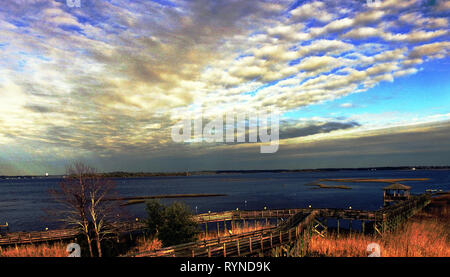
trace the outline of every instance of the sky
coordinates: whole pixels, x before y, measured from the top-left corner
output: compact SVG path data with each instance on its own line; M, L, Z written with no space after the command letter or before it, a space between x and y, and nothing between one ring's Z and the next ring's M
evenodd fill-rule
M13 0L3 2L0 9L0 175L45 174L62 174L69 162L82 161L102 171L170 171L268 169L288 169L422 165L450 165L450 47L449 28L450 2L441 0L380 0L370 5L364 0L319 1L283 0L153 0L80 0L80 8L62 0ZM268 110L278 111L280 119L278 152L260 153L260 143L211 143L200 139L181 143L172 140L171 131L181 120L202 118L205 123L226 113L249 114Z

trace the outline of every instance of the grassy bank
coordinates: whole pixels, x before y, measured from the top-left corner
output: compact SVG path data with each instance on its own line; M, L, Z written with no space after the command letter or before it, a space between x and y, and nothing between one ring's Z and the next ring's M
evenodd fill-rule
M212 197L227 196L227 194L216 194L205 193L201 194L174 194L160 195L144 196L130 197L126 197L107 199L109 201L127 201L121 205L128 205L144 203L148 200L153 199L161 199L182 198L193 198L208 197Z
M47 244L36 244L22 245L15 247L0 247L0 257L65 257L69 254L66 251L67 243L63 243L57 242L59 243Z
M309 241L306 256L363 257L367 257L366 248L372 242L379 243L381 250L381 256L388 257L450 257L450 193L433 198L431 203L423 210L393 232L378 236L357 233L336 235L332 233L325 237L313 236ZM67 243L54 243L52 244L24 245L16 247L0 247L0 257L67 257L66 249ZM150 250L155 250L161 247L160 241L146 237L138 237L135 242L134 246L130 248L128 254ZM237 223L232 234L238 234L261 229L267 227L262 224L246 226ZM202 232L197 239L201 240L217 238L217 232L211 230L206 236ZM222 230L218 236L229 236L230 234Z
M356 182L354 183L363 182L373 182L392 183L400 182L413 181L426 181L430 179L428 178L403 178L389 179L381 178L377 179L377 178L372 179L368 178L345 178L341 179L321 179L318 181L325 181L344 182Z
M316 186L317 189L352 189L351 187L344 185L327 185L320 183L312 183L308 184L305 184L305 186Z
M59 243L47 244L38 244L20 245L17 247L12 246L8 247L0 247L0 257L66 257L67 255L66 248L68 243ZM137 237L134 246L125 254L130 254L145 251L156 250L162 247L162 243L158 239L154 239L145 236ZM236 224L233 230L233 234L239 234L262 229L271 226L267 226L257 223L256 226L251 224L251 225ZM215 239L219 236L215 230L210 230L207 234L203 233L199 234L198 239L203 240ZM225 237L231 234L222 230L218 233L220 237Z
M130 250L127 254L131 254L144 251L156 250L162 247L162 243L159 240L146 237L142 237L137 239L135 247ZM251 225L246 224L246 225L236 223L232 233L235 235L262 229L272 227L271 225L260 224L258 221L256 225L250 224ZM198 235L198 240L201 241L206 240L215 239L219 237L225 237L230 236L230 232L224 231L222 228L218 235L217 230L210 230L207 235L203 232Z
M331 234L324 238L319 236L313 236L310 242L307 256L357 257L367 257L366 249L369 243L375 242L379 244L381 249L381 256L386 257L450 257L450 214L448 208L450 204L450 195L444 195L433 199L432 203L421 212L413 217L406 223L391 233L387 233L383 237L370 235L364 235L357 233L337 236L336 234Z

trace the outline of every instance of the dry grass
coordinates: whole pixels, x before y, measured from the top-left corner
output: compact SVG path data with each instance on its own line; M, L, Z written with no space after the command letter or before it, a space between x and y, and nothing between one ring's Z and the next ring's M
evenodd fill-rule
M138 252L156 250L162 247L162 243L156 239L150 239L146 237L142 237L137 239L136 246L126 254L130 254ZM256 226L252 224L244 226L241 224L236 224L233 230L232 234L237 235L235 234L240 234L257 230L260 230L271 226L270 225L266 226L257 222ZM219 236L215 230L209 230L208 234L203 233L199 233L198 240L206 240L215 239ZM225 237L230 236L230 232L222 230L218 233L220 237Z
M327 185L320 183L314 183L312 184L306 184L306 186L317 186L317 188L326 189L351 189L353 188L343 185Z
M126 253L129 254L146 251L151 251L159 249L162 247L162 243L158 239L154 239L146 237L138 237L136 241L136 246L131 249Z
M309 256L315 256L352 257L365 257L369 254L366 251L367 246L372 242L379 243L381 250L381 256L386 257L450 257L450 242L448 238L448 232L441 223L434 221L425 221L423 222L413 222L409 223L403 228L382 237L374 237L370 235L353 234L339 237L333 235L323 238L319 236L315 236L311 239L309 247Z
M66 246L67 248L67 243L55 243L53 244L21 245L17 247L12 246L8 247L0 247L0 257L67 257ZM162 243L157 239L151 239L147 237L139 237L136 242L136 246L129 250L128 254L145 251L157 250L162 247ZM243 227L241 223L236 225L232 234L239 234L265 228L265 226L257 223L256 227L253 225ZM210 230L207 235L201 233L198 238L200 240L217 238L217 232ZM228 236L231 234L222 230L220 233L220 237Z
M386 257L450 257L450 217L448 211L448 205L450 196L446 195L435 199L425 210L412 218L400 228L393 232L385 234L383 237L370 235L354 234L337 236L335 233L323 238L319 236L315 236L311 239L308 251L310 256L356 257L367 257L366 249L369 243L375 242L379 244L381 249L381 256Z
M66 251L67 243L55 243L53 244L23 245L16 247L0 247L0 257L67 257L68 253Z
M273 227L273 226L269 224L269 225L262 224L259 222L257 222L256 225L252 224L248 224L244 225L240 223L236 223L232 233L234 235L250 232L263 229L266 228ZM198 238L199 240L203 240L216 239L218 236L217 231L210 230L208 233L209 234L201 233ZM219 236L222 237L230 236L231 235L228 231L224 231L222 228L220 232L219 231Z
M381 255L385 257L450 257L450 215L448 207L450 206L450 194L434 198L431 204L422 212L415 216L400 228L394 232L386 234L382 237L369 235L355 234L337 236L332 234L325 238L315 236L311 239L308 250L309 256L325 256L344 257L367 256L366 249L368 244L372 242L378 243L381 248ZM55 243L53 244L23 245L16 247L0 247L0 257L67 257L66 249L67 243ZM137 246L128 252L131 253L154 250L161 248L161 242L155 239L150 239L145 237L137 238ZM232 234L238 234L262 229L268 227L263 224L257 223L256 225L245 226L237 223ZM201 233L198 238L200 240L217 239L217 232L212 230L207 234ZM221 230L219 236L229 236L229 233Z

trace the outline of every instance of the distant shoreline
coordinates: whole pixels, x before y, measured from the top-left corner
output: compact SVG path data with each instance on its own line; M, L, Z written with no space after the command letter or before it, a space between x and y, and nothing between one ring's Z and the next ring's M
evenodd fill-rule
M144 203L148 200L155 199L160 199L181 198L191 198L208 197L212 197L227 196L227 194L216 194L206 193L200 194L202 193L198 194L172 194L158 195L144 196L126 197L122 197L109 199L105 199L105 201L125 201L127 202L120 204L123 206L137 204Z
M240 174L263 173L285 173L308 172L321 172L344 171L373 171L396 170L414 171L425 170L450 170L450 166L402 166L400 167L375 167L353 168L330 168L308 169L284 169L262 170L222 170L200 171L174 172L125 172L121 171L115 172L100 173L103 177L112 178L128 178L151 177L164 177L200 175L229 174ZM49 175L48 177L41 175L2 175L0 179L15 179L22 178L26 179L39 178L49 178L62 177L65 175Z

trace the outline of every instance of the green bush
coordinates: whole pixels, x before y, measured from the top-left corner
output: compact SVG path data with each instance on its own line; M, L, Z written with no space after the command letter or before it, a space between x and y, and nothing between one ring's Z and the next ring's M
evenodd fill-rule
M164 247L174 245L196 241L199 233L199 228L198 223L194 221L190 208L186 205L184 203L176 202L168 206L164 206L156 201L149 201L146 208L148 216L146 221L149 232L152 236L157 237L162 243Z
M153 238L156 237L158 232L163 224L164 220L163 215L164 217L164 209L166 208L157 201L148 201L146 204L146 208L147 216L146 223L149 235L153 237Z

